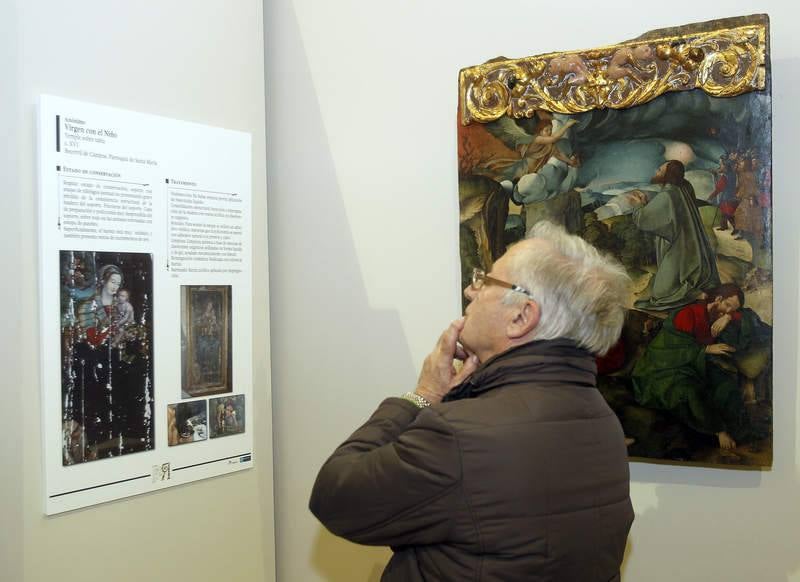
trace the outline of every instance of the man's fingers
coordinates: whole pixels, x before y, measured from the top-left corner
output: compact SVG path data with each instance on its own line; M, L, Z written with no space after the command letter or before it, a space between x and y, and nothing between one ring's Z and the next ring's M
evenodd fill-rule
M441 335L437 346L445 358L451 359L455 356L457 341L464 324L462 317L460 319L453 321Z
M451 383L451 387L457 386L467 379L468 377L472 375L479 365L478 357L473 354L465 360L460 370L454 375Z

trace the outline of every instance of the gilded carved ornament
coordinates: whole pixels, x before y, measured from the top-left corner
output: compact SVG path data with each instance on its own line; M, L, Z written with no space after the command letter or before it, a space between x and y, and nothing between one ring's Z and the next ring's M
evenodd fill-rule
M700 89L715 97L729 97L765 88L765 58L767 29L762 23L688 35L633 41L587 51L562 52L511 60L498 60L461 70L459 82L462 122L466 126L472 121L489 122L506 115L517 118L532 116L536 110L570 114L605 108L622 109L646 103L667 92Z

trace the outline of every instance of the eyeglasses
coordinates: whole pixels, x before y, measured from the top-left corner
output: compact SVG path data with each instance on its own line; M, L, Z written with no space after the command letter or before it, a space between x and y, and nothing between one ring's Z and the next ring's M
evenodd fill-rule
M533 298L532 294L527 290L517 285L488 276L482 269L474 268L473 270L471 286L473 290L478 291L485 285L494 285L524 294L530 298Z

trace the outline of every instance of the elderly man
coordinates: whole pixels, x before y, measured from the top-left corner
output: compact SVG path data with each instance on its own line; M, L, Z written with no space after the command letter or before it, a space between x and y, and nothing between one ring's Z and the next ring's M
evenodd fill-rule
M381 580L406 582L483 580L607 582L617 579L632 519L626 449L620 424L596 388L595 354L605 353L616 341L621 329L629 279L620 265L604 257L584 241L549 223L538 223L529 238L513 246L494 265L490 275L477 270L465 294L470 301L463 319L449 325L424 363L415 392L383 401L370 419L333 453L320 472L311 495L310 510L334 533L358 543L391 546L394 552ZM454 359L464 361L459 371L453 365Z

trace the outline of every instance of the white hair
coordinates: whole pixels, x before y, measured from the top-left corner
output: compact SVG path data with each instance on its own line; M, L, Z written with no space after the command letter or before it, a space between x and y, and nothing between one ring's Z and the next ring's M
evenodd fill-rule
M611 256L602 254L593 246L577 236L568 234L564 228L547 221L540 221L531 228L525 239L545 240L545 244L530 244L525 241L519 243L510 262L510 268L514 283L526 289L541 309L540 321L534 331L534 339L540 340L562 338L570 339L594 354L604 355L618 340L624 322L631 281L623 266ZM503 298L507 304L525 300L522 294L511 291Z

